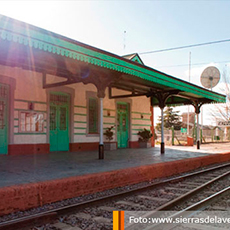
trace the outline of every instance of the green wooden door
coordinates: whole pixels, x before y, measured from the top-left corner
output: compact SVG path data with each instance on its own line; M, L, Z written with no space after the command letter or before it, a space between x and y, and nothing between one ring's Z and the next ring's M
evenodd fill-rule
M60 93L51 93L50 96L50 151L68 151L69 149L69 127L68 129L69 123L69 104L70 98L68 95Z
M0 84L0 154L7 154L8 146L8 109L9 91L9 87L6 85Z
M117 103L117 138L118 148L127 148L128 146L129 125L128 112L128 104L126 103Z

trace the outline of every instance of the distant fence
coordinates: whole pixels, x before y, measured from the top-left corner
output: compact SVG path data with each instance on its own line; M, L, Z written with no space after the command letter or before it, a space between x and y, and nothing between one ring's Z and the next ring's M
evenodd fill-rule
M164 141L166 144L167 145L186 145L187 143L187 136L192 137L194 140L194 144L196 141L196 130L192 129L190 131L188 136L187 133L182 133L181 130L174 130L174 136L173 134L173 130L171 129L164 129ZM205 129L201 130L200 128L200 139L202 143L217 142L226 141L230 141L230 129L224 130L217 127L213 129ZM158 130L156 130L157 137L157 141L160 142L161 142L161 132Z

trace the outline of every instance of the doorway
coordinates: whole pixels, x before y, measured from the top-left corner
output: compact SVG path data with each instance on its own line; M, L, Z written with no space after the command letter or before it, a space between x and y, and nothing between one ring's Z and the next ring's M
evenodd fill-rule
M128 103L122 102L118 102L117 105L117 142L118 148L126 148L128 147L129 131L129 108Z
M0 154L7 154L8 150L8 122L9 100L9 86L4 84L0 84Z
M50 151L68 151L69 149L69 115L70 99L70 95L59 92L51 92L50 95L50 114L49 118L50 136Z

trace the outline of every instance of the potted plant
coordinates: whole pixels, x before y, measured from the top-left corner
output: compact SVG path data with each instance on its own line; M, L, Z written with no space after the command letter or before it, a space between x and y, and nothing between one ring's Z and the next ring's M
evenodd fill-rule
M138 132L139 137L138 142L139 140L139 146L140 148L144 148L151 147L151 143L149 141L152 136L152 132L151 134L150 130L148 130L144 128L144 129Z
M105 142L104 145L105 150L116 150L117 148L116 142L111 142L113 139L114 132L112 130L114 126L110 126L112 127L108 127L104 133L105 137L106 135L106 140L109 142Z

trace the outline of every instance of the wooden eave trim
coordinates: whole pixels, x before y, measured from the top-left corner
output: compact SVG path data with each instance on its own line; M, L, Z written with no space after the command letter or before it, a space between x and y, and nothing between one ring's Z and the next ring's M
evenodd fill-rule
M193 84L189 83L156 70L151 68L110 53L78 42L68 38L56 34L52 32L48 33L48 31L29 25L25 23L24 24L20 22L20 26L23 27L27 26L27 30L30 29L39 33L43 40L36 37L29 37L27 32L27 34L17 33L6 29L2 29L1 34L2 39L20 43L24 45L19 39L27 39L29 46L39 49L44 44L39 44L39 42L45 44L46 48L43 48L43 50L48 49L47 52L52 52L55 54L64 56L79 60L80 61L88 63L104 68L121 72L133 77L142 79L148 82L156 82L164 87L168 87L173 85L173 88L177 89L181 89L184 91L197 94L197 96L201 96L220 102L226 101L224 95L218 94L202 88ZM63 43L68 43L71 47L74 45L80 47L76 50L66 47ZM44 41L44 36L48 36L51 42L50 43L47 41L47 37ZM2 35L2 33L6 31L12 35ZM55 38L57 43L51 40ZM85 54L84 49L88 50ZM73 58L72 55L77 55ZM14 21L12 18L12 24ZM56 39L59 39L58 43ZM81 53L81 47L83 48ZM52 46L51 48L48 46ZM54 47L54 51L52 47ZM24 38L20 37L23 36Z

